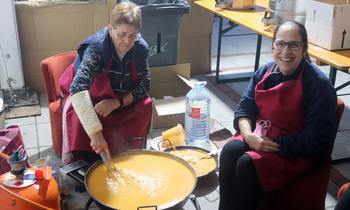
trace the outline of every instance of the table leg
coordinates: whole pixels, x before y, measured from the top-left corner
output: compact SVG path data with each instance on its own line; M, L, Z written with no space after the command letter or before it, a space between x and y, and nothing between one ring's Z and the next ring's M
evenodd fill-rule
M216 83L220 82L219 81L219 76L220 64L221 48L222 31L222 27L223 19L220 15L219 20L219 24L218 41L217 53L216 70Z
M257 45L256 52L254 72L258 70L259 69L259 65L260 57L261 49L262 35L258 34L257 41Z
M220 66L221 48L221 44L222 38L226 32L227 32L233 28L235 28L237 25L232 26L227 29L223 30L222 27L223 23L223 19L220 15L219 19L219 23L218 40L217 54L216 69L216 82L217 84L230 82L245 81L250 80L251 76L245 77L234 78L226 79L221 79L219 78L220 74ZM256 56L255 65L259 66L260 53L261 45L261 35L258 35L258 39L257 54L259 56Z
M336 68L332 66L330 67L329 80L330 82L334 87L335 85L336 76L337 72L337 68ZM349 85L350 85L350 81L344 83L343 84L338 86L338 87L335 88L336 91L338 91L343 88Z
M343 158L332 160L332 164L335 164L346 163L350 162L350 157L345 157L347 158Z
M349 85L350 85L350 81L349 81L345 83L341 85L340 85L334 89L337 91Z
M334 86L335 85L335 81L337 72L337 69L335 67L331 66L330 69L329 75L329 79L330 83Z

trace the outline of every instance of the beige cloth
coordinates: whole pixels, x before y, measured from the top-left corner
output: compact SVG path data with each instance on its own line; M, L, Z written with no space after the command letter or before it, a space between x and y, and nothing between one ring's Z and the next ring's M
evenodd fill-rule
M102 130L102 125L95 111L88 91L86 91L88 90L77 93L70 97L73 107L80 121L88 135L91 136L96 133Z

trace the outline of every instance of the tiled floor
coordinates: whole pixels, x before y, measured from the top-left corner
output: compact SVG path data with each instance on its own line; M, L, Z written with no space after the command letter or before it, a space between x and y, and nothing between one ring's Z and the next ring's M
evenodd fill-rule
M247 86L248 81L223 84L217 85L214 80L216 61L218 19L215 19L213 34L212 51L212 67L213 71L209 73L196 75L191 77L191 81L204 80L208 81L206 88L212 97L211 114L216 120L214 126L212 137L219 143L224 141L230 137L235 131L232 126L232 122L235 110L240 97ZM19 125L24 140L30 160L34 162L50 153L55 159L58 165L60 165L60 159L52 153L52 148L48 106L45 94L40 94L41 116L12 119L5 120L5 127L12 125ZM256 42L256 35L251 35L247 36L231 36L223 38L222 44L221 71L222 78L229 78L240 72L251 72L254 66ZM342 119L333 152L333 159L345 157L350 157L350 95L350 88L348 87L338 92L339 97L345 102L346 107ZM217 184L217 177L215 174L207 180L198 183L199 187L194 193L197 197L202 209L207 210L217 209L219 200ZM326 200L326 209L333 209L336 203L335 197L338 189L338 184L345 180L343 176L350 179L350 167L349 163L341 163L333 166L333 181L329 181L329 193ZM86 202L89 197L87 193L75 193L74 188L79 184L73 180L68 179L70 193L66 208L64 209L83 209ZM271 48L271 40L263 37L260 62L261 65L273 60ZM342 72L338 72L336 86L350 80L350 75ZM241 27L238 27L229 33L240 34L253 32ZM151 130L149 136L149 140L160 135L164 129ZM186 209L194 209L192 202L187 202L184 207ZM327 75L329 71L329 66L320 67ZM224 21L224 26L228 27L228 22ZM91 209L96 209L96 206L92 206Z

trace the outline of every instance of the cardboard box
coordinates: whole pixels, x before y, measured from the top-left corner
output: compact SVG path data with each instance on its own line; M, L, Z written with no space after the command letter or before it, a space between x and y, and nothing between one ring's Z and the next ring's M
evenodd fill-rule
M186 0L190 5L190 13L182 16L180 27L180 36L178 58L178 63L191 63L191 75L194 75L211 71L211 45L214 17L213 13L205 10L201 7L195 4L193 0Z
M45 92L45 89L40 69L40 62L46 58L57 54L74 51L83 40L95 33L107 25L109 17L107 12L111 10L116 2L112 0L106 2L57 2L21 1L15 2L18 29L25 85L29 87L32 91ZM191 63L191 73L192 75L211 71L211 39L214 17L212 13L205 11L193 3L193 0L189 0L190 7L190 14L186 14L181 17L178 63Z
M25 85L29 87L32 91L45 92L45 89L40 68L40 62L46 58L58 54L77 50L76 49L83 40L92 35L107 25L107 11L105 2L52 2L30 1L20 1L15 3L15 7L21 52Z
M308 0L307 4L306 21L305 26L308 32L309 42L329 50L349 49L350 47L350 5L346 5L347 1L345 0Z
M211 71L211 43L212 39L211 34L204 34L206 35L190 37L181 39L179 44L179 48L178 63L191 63L191 75L195 75Z
M180 27L180 38L182 39L186 39L192 37L200 37L205 35L212 34L213 28L214 18L214 14L211 12L205 10L201 7L194 3L194 0L187 0L187 1L190 6L190 13L188 14L184 14L182 17Z
M152 128L161 128L172 127L178 124L184 125L185 113L185 96L191 89L191 85L189 81L190 77L190 64L179 64L175 65L156 67L151 67L150 70L151 84L151 88L149 94L153 101L152 124Z

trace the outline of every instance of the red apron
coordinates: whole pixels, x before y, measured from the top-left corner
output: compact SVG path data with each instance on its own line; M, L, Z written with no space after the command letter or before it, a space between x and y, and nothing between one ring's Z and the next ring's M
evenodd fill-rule
M261 120L270 122L270 127L266 128L266 136L271 139L288 135L294 133L302 132L305 128L305 116L303 104L303 96L302 77L304 70L305 64L297 80L292 80L283 82L274 87L264 91L265 80L270 74L272 67L266 72L262 79L255 88L255 101L260 111L260 114L257 120L257 125ZM275 190L304 172L312 166L317 157L305 158L300 157L296 158L282 158L276 153L267 153L259 151L247 151L246 153L250 155L254 162L259 178L263 190L268 191ZM242 136L238 132L230 139L236 139L244 141Z
M118 109L113 111L109 116L105 117L98 115L100 121L101 121L103 129L102 132L104 137L108 144L109 149L112 155L113 154L131 149L141 149L143 146L147 137L152 108L152 100L147 96L135 103ZM83 127L71 104L66 114L67 131L70 151L78 150L82 150L90 152L94 152L90 146L90 139ZM109 67L95 78L89 92L94 105L101 100L109 98L119 98L130 92L130 91L119 96L116 96L111 87L109 80L108 74L111 63L111 61ZM63 105L69 95L69 89L72 81L75 75L74 65L72 63L62 75L60 79L60 83L63 96ZM137 71L135 63L130 63L133 80L134 84L137 80Z

